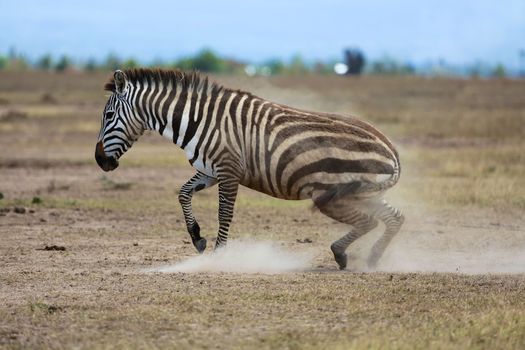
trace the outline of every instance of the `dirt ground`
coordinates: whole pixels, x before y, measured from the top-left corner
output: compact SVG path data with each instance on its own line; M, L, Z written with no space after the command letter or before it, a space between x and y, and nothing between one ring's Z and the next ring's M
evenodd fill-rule
M405 212L407 222L384 255L376 271L365 271L363 262L370 246L380 234L379 229L360 240L349 251L352 257L348 271L338 271L328 248L331 242L345 233L345 227L310 210L310 203L277 200L244 188L238 198L230 238L272 242L291 252L308 252L313 255L307 269L279 274L215 273L154 273L146 269L175 264L196 255L188 237L177 200L178 188L194 173L179 149L157 135L147 134L125 155L115 173L102 173L92 157L106 95L102 88L108 74L1 73L0 79L0 348L79 348L84 349L165 348L281 348L285 349L432 348L519 349L525 347L525 116L525 81L504 80L455 80L394 77L346 79L319 76L264 78L214 77L227 86L249 90L262 97L302 108L357 115L374 123L399 145L403 166L402 180L386 197ZM217 230L217 189L210 189L196 195L193 206L203 232L210 244Z

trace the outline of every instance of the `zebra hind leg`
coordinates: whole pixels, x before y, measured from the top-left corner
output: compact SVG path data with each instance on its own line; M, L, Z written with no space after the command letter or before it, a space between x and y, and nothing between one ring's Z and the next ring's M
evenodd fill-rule
M323 214L335 220L352 226L351 230L341 238L332 243L330 248L339 267L342 270L347 267L348 256L345 252L349 245L351 244L360 237L372 230L377 226L378 222L374 217L354 207L351 201L346 201L338 200L324 203L320 206L318 202L316 205Z
M385 230L383 234L373 246L370 254L368 258L367 263L370 268L374 268L392 239L399 231L404 221L404 217L399 210L391 206L383 199L376 210L375 209L374 217L382 221L385 225Z

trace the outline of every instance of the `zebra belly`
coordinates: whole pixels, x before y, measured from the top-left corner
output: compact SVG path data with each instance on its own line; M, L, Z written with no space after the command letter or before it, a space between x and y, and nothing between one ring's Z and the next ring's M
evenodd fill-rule
M322 171L318 171L309 174L302 177L285 179L279 189L281 197L285 197L293 199L306 199L311 198L316 193L323 192L332 188L347 184L352 184L358 182L373 182L377 181L377 176L370 174L363 174L347 172L345 173L330 173Z
M216 178L216 175L212 168L210 160L205 163L202 159L198 158L191 164L195 169L204 174L210 177L215 178Z
M242 185L251 189L271 196L275 198L290 200L300 200L311 199L314 193L320 193L333 187L343 184L348 184L361 181L374 182L382 180L386 175L363 174L349 173L342 173L332 174L324 172L316 172L301 178L288 188L274 184L268 183L263 176L246 175L241 181ZM374 196L378 193L363 193L364 197Z
M247 164L247 171L241 182L244 186L277 198L292 200L311 199L314 192L318 193L343 184L349 184L357 182L381 182L391 177L393 173L393 162L385 157L365 152L350 152L330 147L311 147L308 151L298 150L288 157L282 156L265 157L266 161L264 166L255 167Z

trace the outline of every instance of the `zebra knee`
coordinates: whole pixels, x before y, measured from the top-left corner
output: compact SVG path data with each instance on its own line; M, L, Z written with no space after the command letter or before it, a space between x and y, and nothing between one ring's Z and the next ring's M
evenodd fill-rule
M385 223L385 225L401 225L404 221L404 217L400 210L391 206L386 201L382 201L382 208L376 211L374 215L375 218L379 219Z
M382 221L384 221L386 228L385 234L394 234L398 232L405 220L404 215L403 215L398 211L397 210L396 214Z
M374 219L373 217L369 217L368 220L359 227L360 231L364 232L363 233L363 234L371 231L374 229L378 226L378 220Z
M185 191L181 190L178 195L178 200L181 205L185 205L187 203L191 200L189 194Z

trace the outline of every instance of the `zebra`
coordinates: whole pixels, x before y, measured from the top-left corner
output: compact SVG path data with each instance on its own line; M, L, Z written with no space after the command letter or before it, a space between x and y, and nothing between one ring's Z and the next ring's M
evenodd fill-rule
M215 249L226 245L238 189L241 185L280 199L291 200L311 199L315 208L328 217L350 226L349 232L331 244L330 248L340 269L347 268L347 247L357 239L376 227L381 220L385 226L385 231L373 246L367 261L369 267L375 266L391 240L400 229L405 217L382 198L384 192L396 184L400 176L400 162L398 152L388 138L370 124L355 118L326 113L311 112L268 101L244 91L230 89L210 81L196 72L187 73L176 70L129 69L124 71L116 70L105 86L105 90L111 92L103 113L101 128L95 150L96 163L106 172L116 169L120 158L146 130L154 130L182 148L197 173L181 187L178 197L183 213L187 230L196 249L201 254L206 248L206 239L201 236L200 227L192 211L192 194L218 184L219 202L218 218L219 226Z

